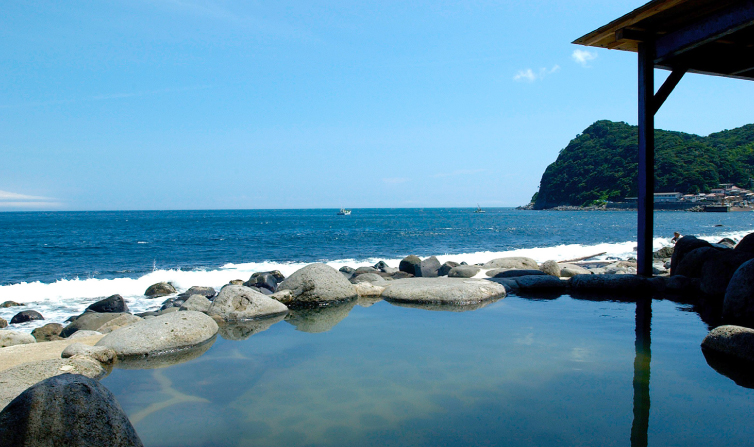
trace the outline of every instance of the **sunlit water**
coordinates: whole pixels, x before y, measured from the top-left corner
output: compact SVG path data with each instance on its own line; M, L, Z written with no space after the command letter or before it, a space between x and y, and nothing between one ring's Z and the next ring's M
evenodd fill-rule
M709 328L690 306L657 299L652 302L651 360L636 370L636 303L576 299L566 296L553 300L535 300L512 296L468 312L436 311L395 306L383 301L347 305L324 313L298 315L239 341L219 338L202 357L178 365L152 370L116 370L102 382L115 393L146 446L629 446L634 425L634 445L643 445L642 434L652 446L749 445L754 434L753 391L716 372L707 363L699 345ZM649 378L649 407L639 410L635 422L634 377ZM638 354L651 354L643 345Z

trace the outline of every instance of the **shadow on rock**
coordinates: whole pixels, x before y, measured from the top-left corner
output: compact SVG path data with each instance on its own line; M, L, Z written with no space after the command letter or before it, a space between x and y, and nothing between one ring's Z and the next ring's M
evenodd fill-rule
M167 367L190 361L198 358L208 351L218 337L214 336L212 338L198 345L183 349L163 353L133 356L120 357L118 361L114 364L114 368L123 369L135 370L142 369L154 369Z
M738 385L745 388L754 389L754 363L736 359L730 356L707 349L701 348L708 365L718 373L731 379Z
M291 309L285 321L296 327L297 330L310 333L317 333L326 332L330 330L346 317L357 303L357 299L337 303L333 303L323 306Z
M248 320L234 321L227 321L219 323L219 334L224 340L239 341L245 340L253 335L264 331L268 329L274 324L284 320L287 314L279 314L272 317Z

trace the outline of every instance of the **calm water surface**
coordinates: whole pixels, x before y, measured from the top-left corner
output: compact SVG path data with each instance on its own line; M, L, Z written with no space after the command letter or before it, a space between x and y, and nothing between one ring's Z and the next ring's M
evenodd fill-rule
M147 446L628 446L750 445L754 434L753 391L716 372L707 363L698 345L709 329L690 305L655 299L651 306L651 331L636 327L636 303L577 299L567 296L552 300L537 300L511 296L482 308L464 312L440 311L401 307L385 302L362 301L319 312L299 312L243 340L218 339L202 357L178 365L152 370L116 370L102 382L113 391ZM227 338L244 338L241 330L225 332Z

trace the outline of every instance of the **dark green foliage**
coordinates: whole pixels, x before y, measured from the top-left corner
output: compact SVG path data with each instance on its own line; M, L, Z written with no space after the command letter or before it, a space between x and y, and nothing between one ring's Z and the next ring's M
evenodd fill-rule
M594 123L569 143L560 153L556 161L548 166L542 177L539 190L533 199L536 208L540 209L561 205L580 206L622 200L628 196L637 196L638 154L638 128L625 123L602 120ZM754 176L754 125L747 125L740 128L712 134L705 137L678 132L655 130L655 182L656 192L678 192L687 193L706 192L722 183L733 183L741 187L750 187L750 178Z

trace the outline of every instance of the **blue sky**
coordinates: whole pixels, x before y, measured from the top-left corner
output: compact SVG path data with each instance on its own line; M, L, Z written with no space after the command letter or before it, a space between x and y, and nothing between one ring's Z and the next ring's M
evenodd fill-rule
M595 120L606 119L636 123L636 54L572 46L571 41L644 3L640 1L412 2L299 1L249 2L151 0L35 2L9 0L1 6L0 29L0 210L59 210L376 207L514 206L526 203L536 190L543 170L567 143ZM655 118L658 128L705 134L754 122L752 82L687 74ZM656 71L658 86L668 73Z

